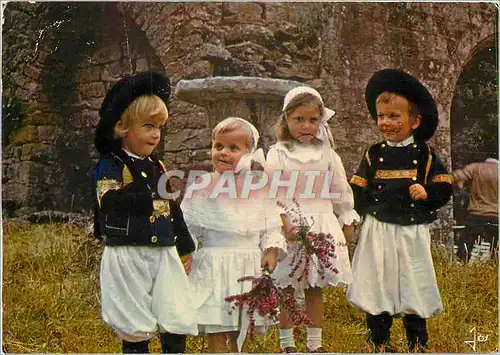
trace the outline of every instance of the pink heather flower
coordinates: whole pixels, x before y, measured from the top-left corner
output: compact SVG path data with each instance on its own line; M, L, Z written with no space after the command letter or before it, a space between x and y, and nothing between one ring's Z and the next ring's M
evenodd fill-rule
M238 279L239 282L248 281L252 281L252 289L248 292L229 296L224 299L228 302L233 302L233 309L242 308L247 304L248 308L247 312L250 324L249 326L250 338L253 338L255 330L255 310L261 317L268 317L278 323L280 310L288 312L290 319L294 325L310 325L313 323L304 313L297 304L293 296L284 292L276 285L274 280L266 270L261 277L246 276Z
M318 272L323 280L324 278L325 270L329 270L335 273L339 273L337 269L333 267L330 259L336 257L335 252L335 244L332 235L330 234L312 232L311 229L315 219L311 218L312 224L310 225L307 219L302 213L299 202L294 197L293 201L294 207L290 210L283 202L279 201L278 205L284 209L285 213L292 216L292 220L294 224L298 224L298 229L297 233L298 237L297 248L293 254L290 264L291 270L288 277L296 277L299 282L303 279L308 277L309 271L311 264ZM314 262L312 255L316 255L318 263ZM299 269L302 270L299 274Z

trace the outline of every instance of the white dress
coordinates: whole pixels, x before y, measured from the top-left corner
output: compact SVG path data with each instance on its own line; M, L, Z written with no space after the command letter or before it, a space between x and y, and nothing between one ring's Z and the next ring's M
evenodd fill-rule
M274 274L276 278L283 287L292 286L297 292L309 287L324 287L328 285L349 285L353 279L345 238L341 227L345 224L350 225L354 221L358 221L359 217L354 208L354 202L351 188L348 183L342 161L336 152L324 145L318 146L294 144L292 151L288 150L283 143L279 142L268 151L266 166L270 171L284 171L289 173L293 171L299 171L298 184L294 195L296 196L303 214L311 224L313 218L312 231L329 233L333 236L336 247L336 257L331 259L332 264L338 270L338 274L326 269L323 279L315 266L310 265L307 278L297 282L297 276L288 277L291 270L290 263L297 246L296 242L289 242L287 255L285 259L280 261ZM307 171L317 171L319 175L311 190L316 194L314 198L309 198L300 195L307 190ZM337 198L330 198L320 192L324 189L325 181L329 192L339 194ZM293 201L289 198L285 198L282 193L280 199L285 199L286 206L291 206ZM332 175L330 184L326 178L328 170ZM313 262L317 263L317 259L313 255ZM301 273L300 268L297 274Z
M240 330L238 345L240 351L248 325L248 318L245 311L232 310L232 303L224 300L228 296L251 291L251 281L237 282L242 276L258 276L262 275L261 260L264 250L271 247L279 247L279 254L283 256L286 249L285 239L281 233L281 222L276 213L269 213L268 199L260 198L257 193L248 198L228 199L227 195L214 198L209 197L210 187L202 191L196 191L191 198L185 197L181 205L186 223L191 234L198 239L198 248L194 255L192 271L189 276L195 297L199 330L205 333L214 333ZM255 315L256 326L266 324L265 320ZM212 172L211 177L217 179L220 175Z

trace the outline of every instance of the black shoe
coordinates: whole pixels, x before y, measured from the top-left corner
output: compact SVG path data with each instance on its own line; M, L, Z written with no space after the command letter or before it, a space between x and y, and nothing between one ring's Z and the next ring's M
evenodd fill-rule
M426 327L426 319L422 318L417 315L412 314L408 314L403 317L403 324L405 328L408 342L408 347L410 352L419 352L424 353L427 351L428 341L428 335Z
M379 315L373 315L367 314L366 321L369 329L368 334L368 340L374 347L374 352L392 352L392 348L390 345L390 329L392 325L393 320L392 316L387 313L383 313Z

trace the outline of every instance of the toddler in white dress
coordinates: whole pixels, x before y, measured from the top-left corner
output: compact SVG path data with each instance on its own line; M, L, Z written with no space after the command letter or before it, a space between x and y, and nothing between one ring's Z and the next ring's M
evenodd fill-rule
M212 132L212 163L215 171L199 179L209 178L211 182L210 187L200 190L186 192L182 204L185 220L192 235L198 238L198 249L195 253L190 279L197 304L197 321L200 332L207 334L209 353L241 351L248 327L248 317L245 310L232 309L232 304L224 300L228 296L251 291L251 281L237 282L242 276L260 276L265 266L272 272L276 265L279 250L283 254L286 247L285 239L281 233L281 222L274 206L258 191L245 198L241 196L242 184L253 160L264 163L264 155L260 149L256 151L259 135L254 126L241 118L231 117L219 123ZM233 185L238 198L230 198L232 193L222 193L217 196L213 194L222 180L227 178L229 191ZM264 319L255 314L256 326L264 326Z
M268 153L266 167L271 170L279 170L286 174L299 171L298 186L294 194L304 215L312 226L312 231L330 233L336 246L336 257L330 260L338 272L326 269L322 276L314 265L319 265L315 254L308 270L307 277L298 282L297 275L290 277L290 264L298 244L294 239L297 226L292 223L293 216L282 215L285 233L288 243L287 257L279 263L274 274L279 283L289 292L305 292L306 313L312 319L312 324L307 330L307 348L309 352L323 352L322 343L323 304L322 288L329 285L348 285L353 281L346 243L346 239L351 240L353 233L352 223L359 220L359 215L355 212L352 191L348 183L341 159L333 149L333 140L326 121L335 113L324 106L320 94L310 87L302 86L288 92L284 100L283 113L277 125L277 142ZM280 317L280 346L284 352L296 352L292 326L287 314L282 313ZM310 192L308 180L310 173L318 175ZM292 200L282 197L284 203L291 208ZM328 185L328 196L324 192L325 178ZM332 179L328 183L328 174ZM330 194L337 196L331 199Z

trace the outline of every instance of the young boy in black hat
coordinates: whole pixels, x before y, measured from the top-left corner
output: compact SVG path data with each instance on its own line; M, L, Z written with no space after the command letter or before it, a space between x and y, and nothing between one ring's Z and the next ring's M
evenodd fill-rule
M148 340L159 331L163 353L185 353L185 334L197 335L197 326L190 296L187 274L191 267L191 254L195 249L195 245L188 231L179 206L175 201L162 199L158 192L158 180L165 171L165 167L151 155L160 142L161 130L168 117L167 103L170 95L170 87L168 76L150 71L123 78L112 87L105 98L99 113L101 118L96 129L95 145L101 157L93 173L96 194L95 235L102 239L105 245L102 257L100 275L102 316L122 341L124 353L148 353ZM179 256L185 256L183 265Z
M447 203L452 193L452 178L433 150L426 142L435 132L438 122L438 114L435 102L429 92L417 79L402 71L387 69L375 73L366 86L365 97L369 110L385 140L374 145L366 150L358 170L350 182L355 196L355 209L364 218L352 265L354 280L348 291L348 300L367 314L367 325L369 329L369 340L374 344L376 351L389 348L390 330L394 316L402 316L410 350L425 350L428 343L428 334L426 328L426 318L439 314L443 309L436 280L430 248L430 239L428 224L436 219L436 210Z

